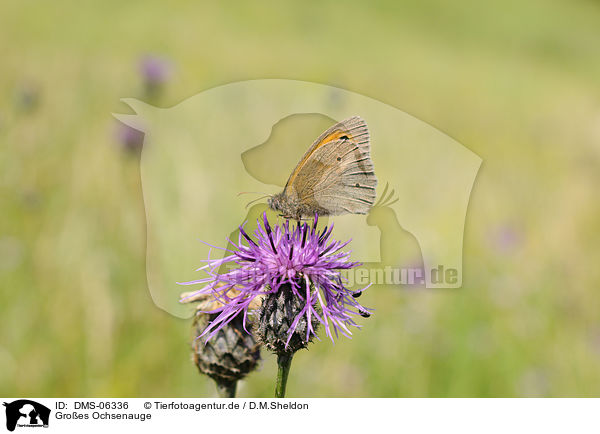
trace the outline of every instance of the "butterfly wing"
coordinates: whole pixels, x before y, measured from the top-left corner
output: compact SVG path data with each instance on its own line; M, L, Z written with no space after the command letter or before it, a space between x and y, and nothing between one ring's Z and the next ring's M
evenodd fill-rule
M301 213L306 215L308 210L314 210L322 214L338 215L348 213L366 214L374 203L377 182L372 161L370 157L370 145L368 127L362 118L355 116L336 124L323 133L312 145L300 161L292 173L284 190L285 194L302 208Z

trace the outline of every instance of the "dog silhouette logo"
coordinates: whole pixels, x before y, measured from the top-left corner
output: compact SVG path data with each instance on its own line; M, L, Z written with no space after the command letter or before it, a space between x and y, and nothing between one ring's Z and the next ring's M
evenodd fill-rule
M8 403L2 403L6 408L6 428L10 431L14 431L16 427L48 427L51 410L45 406L34 401L25 399L21 399Z
M171 107L162 109L132 98L122 99L136 114L114 114L118 120L145 135L140 160L140 175L146 215L146 272L148 287L154 304L172 314L184 318L190 315L189 308L179 302L180 281L196 279L197 258L208 256L212 246L226 248L226 235L237 232L240 225L247 221L244 231L253 233L258 215L268 210L265 198L282 190L291 171L315 138L331 125L358 114L367 122L371 141L371 156L379 182L375 205L368 215L348 214L335 217L334 237L341 240L352 240L352 259L365 264L355 273L347 273L355 290L370 283L383 287L461 288L463 278L463 243L467 212L473 186L482 161L479 156L445 133L399 109L361 94L323 84L291 80L265 79L236 82L205 90ZM255 196L244 196L242 192L255 192ZM331 224L324 217L321 224Z

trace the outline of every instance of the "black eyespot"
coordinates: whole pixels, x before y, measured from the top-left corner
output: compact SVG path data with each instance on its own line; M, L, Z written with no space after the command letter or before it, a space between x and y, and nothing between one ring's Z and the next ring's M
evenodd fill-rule
M338 162L341 161L341 157L337 157L337 160Z
M344 135L339 138L342 140L347 140L350 138L346 135Z
M352 297L355 298L357 298L361 296L362 295L362 291L357 292L353 293L352 292Z
M361 311L359 312L361 316L365 318L368 318L372 315L368 312L364 311Z
M360 185L361 184L357 183L356 182L355 187L360 187Z

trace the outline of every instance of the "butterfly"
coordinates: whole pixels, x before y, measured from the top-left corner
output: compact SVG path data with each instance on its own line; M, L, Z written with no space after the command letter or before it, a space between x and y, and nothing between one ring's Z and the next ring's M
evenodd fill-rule
M370 143L369 132L365 121L360 116L354 116L338 123L329 128L318 137L301 159L292 172L283 191L270 197L267 202L270 208L281 213L284 218L300 220L304 218L314 217L315 213L319 215L364 214L368 213L376 198L377 179L374 172L374 166L370 156Z

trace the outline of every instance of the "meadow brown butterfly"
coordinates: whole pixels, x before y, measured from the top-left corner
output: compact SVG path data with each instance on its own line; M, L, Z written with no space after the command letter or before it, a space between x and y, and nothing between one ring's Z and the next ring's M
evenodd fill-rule
M321 216L351 213L356 214L366 214L373 205L376 195L377 179L374 172L374 166L370 156L369 132L365 121L357 115L332 126L318 137L305 154L292 172L283 191L269 198L268 206L287 218L301 219L311 217L316 213Z

